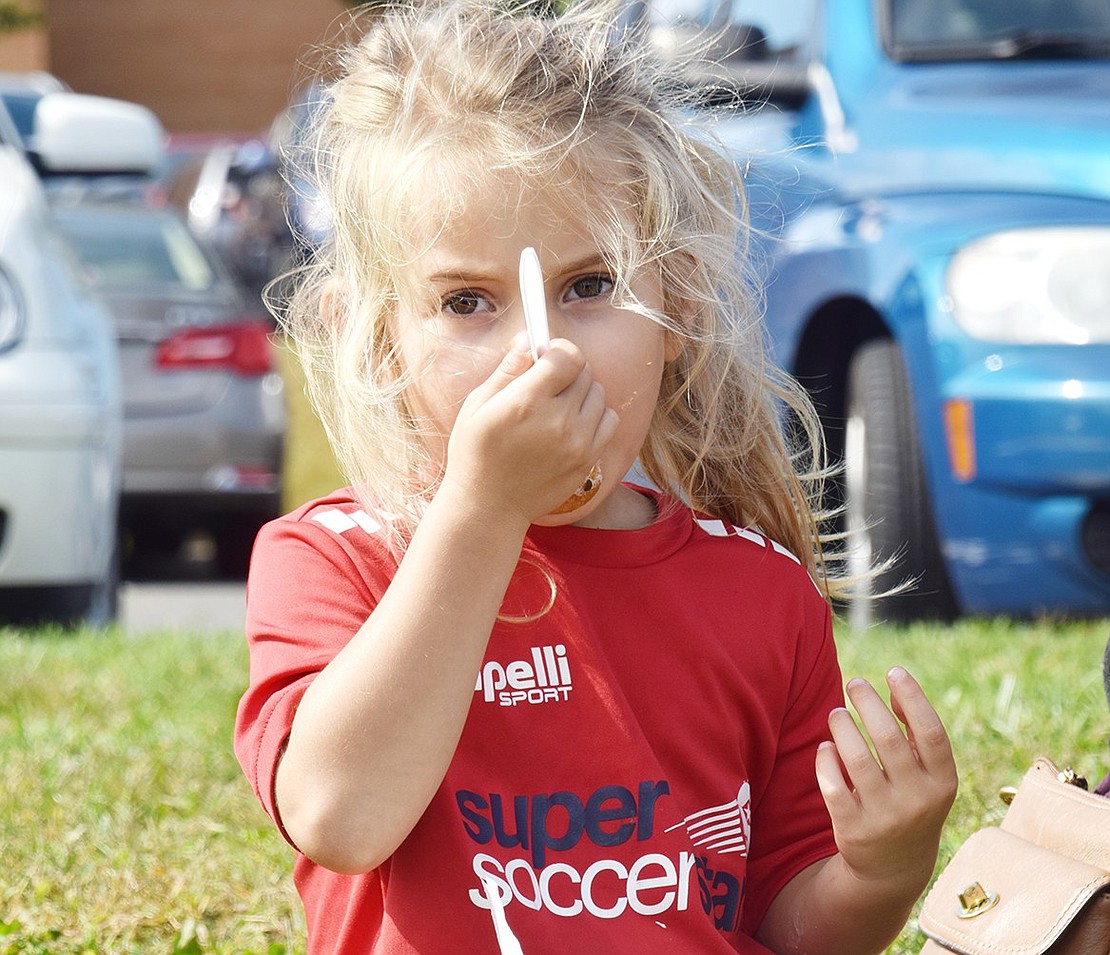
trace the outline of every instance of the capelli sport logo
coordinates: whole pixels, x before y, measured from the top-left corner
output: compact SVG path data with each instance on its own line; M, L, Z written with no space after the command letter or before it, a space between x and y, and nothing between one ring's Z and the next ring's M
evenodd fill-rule
M570 666L565 645L559 644L530 648L530 657L503 664L496 661L487 661L479 672L474 691L482 694L482 699L488 703L496 702L502 706L515 706L521 704L538 704L568 700L573 687Z

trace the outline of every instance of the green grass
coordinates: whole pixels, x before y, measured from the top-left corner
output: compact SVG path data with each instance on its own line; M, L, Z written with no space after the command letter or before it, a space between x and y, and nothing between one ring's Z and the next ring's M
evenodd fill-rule
M0 953L250 952L268 955L298 951L304 922L290 879L290 856L253 797L230 750L235 705L245 682L247 655L241 634L206 637L185 633L164 633L133 639L114 633L22 634L0 631L0 948Z
M212 636L169 632L129 638L119 633L28 633L0 632L0 955L208 952L288 955L303 951L303 917L290 880L290 854L259 808L230 750L235 705L246 680L246 656L241 633ZM1110 621L1017 623L972 621L949 628L884 629L839 637L845 676L862 675L880 683L886 668L900 662L916 673L933 696L954 737L961 774L961 792L948 824L942 853L946 858L970 831L1001 816L998 787L1016 781L1034 756L1043 753L1099 780L1106 767L1110 720L1099 670ZM915 953L921 944L911 924L891 953Z

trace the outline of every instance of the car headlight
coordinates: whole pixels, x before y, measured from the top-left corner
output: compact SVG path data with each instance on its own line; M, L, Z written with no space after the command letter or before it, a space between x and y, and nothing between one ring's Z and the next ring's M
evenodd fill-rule
M13 281L5 270L0 266L0 353L10 350L19 342L23 334L26 319L23 300Z
M1110 341L1110 227L1061 227L1004 231L969 244L955 256L949 266L947 282L956 321L972 337L994 341L1033 344L1085 344Z

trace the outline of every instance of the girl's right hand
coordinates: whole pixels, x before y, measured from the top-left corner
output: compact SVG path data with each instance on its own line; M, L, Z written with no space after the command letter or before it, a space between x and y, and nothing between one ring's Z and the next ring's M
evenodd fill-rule
M448 444L446 469L441 489L458 490L472 504L478 502L486 513L515 513L528 524L554 510L579 487L616 431L618 416L614 410L606 407L603 387L593 379L583 352L568 340L555 340L533 363L526 334L519 334L494 372L470 393L458 412Z

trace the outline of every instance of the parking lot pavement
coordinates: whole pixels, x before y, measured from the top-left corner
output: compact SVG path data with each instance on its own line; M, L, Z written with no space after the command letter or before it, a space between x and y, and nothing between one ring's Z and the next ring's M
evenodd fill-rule
M120 588L119 622L124 632L135 635L162 630L188 630L204 634L243 630L245 587L242 581L125 581Z

